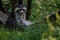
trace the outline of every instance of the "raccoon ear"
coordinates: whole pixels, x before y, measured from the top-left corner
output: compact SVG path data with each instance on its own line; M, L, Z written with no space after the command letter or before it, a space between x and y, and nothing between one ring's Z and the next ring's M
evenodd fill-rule
M17 7L18 5L19 4L14 5Z

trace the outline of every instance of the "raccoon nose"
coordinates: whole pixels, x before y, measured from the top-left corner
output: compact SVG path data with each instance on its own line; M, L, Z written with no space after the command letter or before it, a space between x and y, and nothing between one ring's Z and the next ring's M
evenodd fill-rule
M22 10L18 13L23 13L23 10Z

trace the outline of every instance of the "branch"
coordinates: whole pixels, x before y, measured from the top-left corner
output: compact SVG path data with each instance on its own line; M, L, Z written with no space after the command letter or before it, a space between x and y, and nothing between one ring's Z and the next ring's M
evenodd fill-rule
M0 11L0 17L1 23L2 21L5 25L8 17L5 13L4 13Z

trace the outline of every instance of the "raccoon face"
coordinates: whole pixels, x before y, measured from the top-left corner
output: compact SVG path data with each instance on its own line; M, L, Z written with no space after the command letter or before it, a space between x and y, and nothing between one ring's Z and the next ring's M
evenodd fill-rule
M20 15L27 13L26 12L26 7L23 5L17 5L15 9L15 13L16 13Z

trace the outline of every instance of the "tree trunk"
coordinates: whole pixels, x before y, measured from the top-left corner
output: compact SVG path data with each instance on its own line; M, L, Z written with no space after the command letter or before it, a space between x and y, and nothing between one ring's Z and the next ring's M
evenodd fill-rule
M0 0L0 8L2 8L2 0Z
M5 10L4 6L3 8L2 0L0 0L0 11L1 11L5 14L7 10Z
M11 15L15 20L15 14L14 9L15 11L16 0L12 0L12 11Z
M27 10L26 14L26 18L28 21L30 16L31 10L31 8L32 0L28 0L27 3Z

